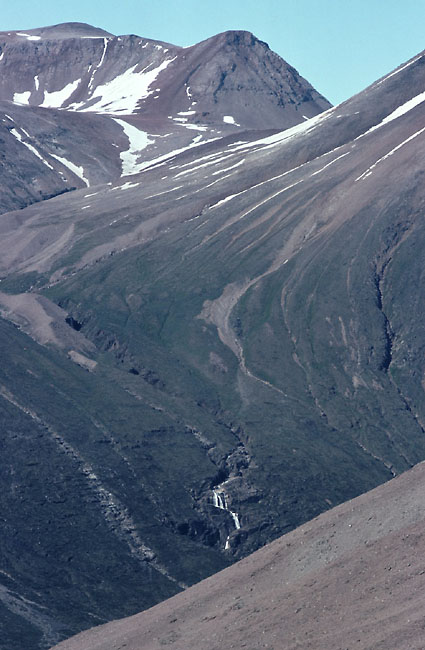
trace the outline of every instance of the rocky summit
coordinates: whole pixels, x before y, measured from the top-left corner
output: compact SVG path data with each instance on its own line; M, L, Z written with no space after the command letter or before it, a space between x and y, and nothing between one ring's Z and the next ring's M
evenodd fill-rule
M178 593L326 511L398 475L425 458L423 214L424 199L425 55L421 53L340 106L332 107L299 74L250 33L229 31L186 49L134 36L116 36L86 25L73 23L33 30L0 33L0 131L2 159L0 193L0 384L1 462L0 649L5 650L43 650L80 631L143 610Z

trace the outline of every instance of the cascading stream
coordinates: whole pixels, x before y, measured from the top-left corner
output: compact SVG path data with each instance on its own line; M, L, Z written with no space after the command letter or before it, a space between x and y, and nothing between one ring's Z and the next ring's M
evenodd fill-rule
M241 526L238 514L230 510L227 505L226 496L224 489L222 488L222 484L213 489L213 503L214 507L218 508L227 512L231 515L236 530L240 530ZM225 550L228 550L230 547L230 535L228 535L226 541L225 546Z

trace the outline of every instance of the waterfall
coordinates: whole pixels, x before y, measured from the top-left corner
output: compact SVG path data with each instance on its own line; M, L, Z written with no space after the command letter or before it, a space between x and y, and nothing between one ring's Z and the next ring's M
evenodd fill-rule
M241 526L238 514L232 511L228 508L226 499L226 495L222 486L222 484L213 489L213 503L214 507L218 508L227 512L231 515L234 525L236 530L240 530ZM230 536L228 536L225 543L225 550L230 549Z

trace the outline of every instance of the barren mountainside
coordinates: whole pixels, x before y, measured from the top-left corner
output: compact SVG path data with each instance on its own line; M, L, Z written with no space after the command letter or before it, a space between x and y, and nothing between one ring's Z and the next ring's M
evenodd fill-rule
M262 42L246 32L227 32L186 49L133 36L114 36L82 24L0 34L2 175L0 229L0 383L1 461L0 649L43 650L82 630L142 611L187 588L324 512L400 474L425 459L423 257L425 56L420 54L342 105L332 107Z

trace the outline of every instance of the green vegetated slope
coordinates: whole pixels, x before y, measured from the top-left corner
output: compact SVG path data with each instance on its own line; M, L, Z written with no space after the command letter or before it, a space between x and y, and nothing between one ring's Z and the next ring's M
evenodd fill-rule
M51 644L62 636L160 601L181 589L182 584L194 582L227 564L225 557L207 545L200 547L186 536L177 534L176 528L192 509L191 491L217 472L201 445L178 417L171 418L133 397L110 378L90 374L54 351L43 348L2 320L1 339L0 402L2 426L2 581L7 591L5 598L16 596L18 613L28 624L28 634L21 626L21 617L7 625L2 638L2 647L14 647L13 635L20 634L27 647L36 647L38 634ZM221 436L224 448L229 444L224 432Z

